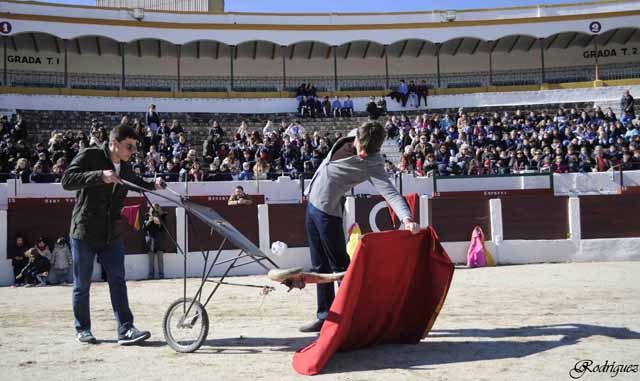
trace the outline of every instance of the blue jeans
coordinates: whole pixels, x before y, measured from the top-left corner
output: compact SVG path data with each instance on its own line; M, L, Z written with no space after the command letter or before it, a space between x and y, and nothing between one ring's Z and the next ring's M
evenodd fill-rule
M341 272L346 270L350 262L346 249L346 244L343 229L342 218L330 215L316 208L311 203L307 204L306 219L306 224L313 272L324 273ZM317 284L317 318L320 320L325 320L335 297L334 283L326 283L324 284Z
M124 247L122 241L116 241L103 248L95 248L85 240L71 239L71 249L73 260L73 288L72 299L75 328L77 332L91 329L90 312L90 288L95 255L97 254L100 261L106 271L112 306L118 326L118 334L124 334L129 328L133 327L133 316L129 308L124 265Z

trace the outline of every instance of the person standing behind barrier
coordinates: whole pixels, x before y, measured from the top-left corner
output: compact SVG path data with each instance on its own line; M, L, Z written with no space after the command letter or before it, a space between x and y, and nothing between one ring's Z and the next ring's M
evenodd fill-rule
M156 105L152 103L149 107L145 117L145 120L146 124L151 130L155 134L157 134L159 130L160 126L160 119L159 115L156 111Z
M625 90L621 99L621 111L627 113L631 120L635 119L636 115L635 116L634 105L634 99L631 95L629 90Z
M25 254L26 250L30 247L25 239L22 235L17 235L15 238L15 243L9 252L9 258L12 264L14 276L14 286L22 286L24 283L24 279L19 279L18 276L23 268L26 266L28 260L26 259Z
M121 179L125 179L147 189L163 189L165 185L164 180L160 178L156 179L155 185L135 176L129 160L138 151L135 131L129 126L118 125L111 130L108 142L100 146L85 149L76 155L62 178L63 189L76 191L76 202L73 210L70 229L74 284L73 289L73 310L77 340L82 343L97 343L91 331L90 306L90 289L94 260L96 254L106 271L112 305L117 323L117 338L120 345L129 345L139 343L151 337L149 331L139 331L134 325L134 318L129 306L124 265L124 250L120 212L129 189L122 185Z
M149 268L148 279L155 279L155 262L157 261L158 274L160 279L164 279L163 252L161 249L161 235L163 231L163 225L166 214L162 210L159 204L155 203L148 211L143 227L145 236L145 244L149 260Z
M341 272L346 270L349 264L343 227L342 214L343 194L360 183L369 180L389 203L400 218L405 228L414 233L419 232L419 226L412 220L411 213L406 203L391 182L385 170L385 161L379 151L385 139L385 131L383 126L376 122L367 122L357 128L356 136L345 137L337 141L316 172L305 192L309 199L306 212L306 225L312 265L312 271L322 273ZM311 323L300 327L300 332L319 332L326 318L335 296L333 283L317 284L317 319Z
M417 107L420 107L421 100L424 99L424 105L425 109L428 106L427 101L428 94L429 90L429 88L426 81L422 80L417 86L417 92L418 100Z
M233 193L229 196L228 205L230 206L245 205L249 205L253 204L253 200L245 193L242 186L236 186Z
M73 281L71 269L73 263L70 250L67 241L65 237L60 237L56 240L51 257L51 268L49 276L49 280L50 284L71 283Z

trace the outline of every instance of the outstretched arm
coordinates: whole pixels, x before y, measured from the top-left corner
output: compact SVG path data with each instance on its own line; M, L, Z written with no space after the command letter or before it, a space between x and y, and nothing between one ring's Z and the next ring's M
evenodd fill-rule
M410 230L414 234L419 233L419 225L412 219L410 210L403 197L399 193L391 182L384 168L384 165L377 165L372 168L370 174L370 181L379 192L391 206L394 211L399 217L403 223L406 230Z

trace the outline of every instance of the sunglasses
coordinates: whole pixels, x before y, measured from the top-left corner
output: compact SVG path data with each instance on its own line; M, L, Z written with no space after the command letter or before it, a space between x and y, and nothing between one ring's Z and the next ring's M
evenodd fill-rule
M137 152L137 145L135 144L126 143L125 146L128 150L133 152Z

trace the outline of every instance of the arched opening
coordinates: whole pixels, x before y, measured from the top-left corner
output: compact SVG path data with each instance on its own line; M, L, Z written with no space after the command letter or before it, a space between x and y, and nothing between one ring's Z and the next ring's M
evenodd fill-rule
M66 47L67 51L68 68L69 87L83 89L116 90L120 89L122 85L122 64L121 51L119 42L110 38L101 36L81 36L67 41Z
M3 85L7 86L28 87L56 87L60 88L65 86L64 40L50 34L37 32L25 32L5 37L5 41L7 48L7 59L3 61L3 72L7 73L2 78Z
M179 60L181 53L181 47L169 42L158 39L137 39L124 44L124 53L123 64L125 73L124 86L124 90L143 91L162 91L166 92L179 90Z
M230 70L231 49L228 45L214 40L199 40L186 43L182 46L181 65L181 90L184 92L225 92L230 89L231 69Z
M233 91L258 92L272 92L281 90L283 86L283 69L281 56L283 48L272 42L260 40L253 40L244 42L237 45L234 51L234 68Z

